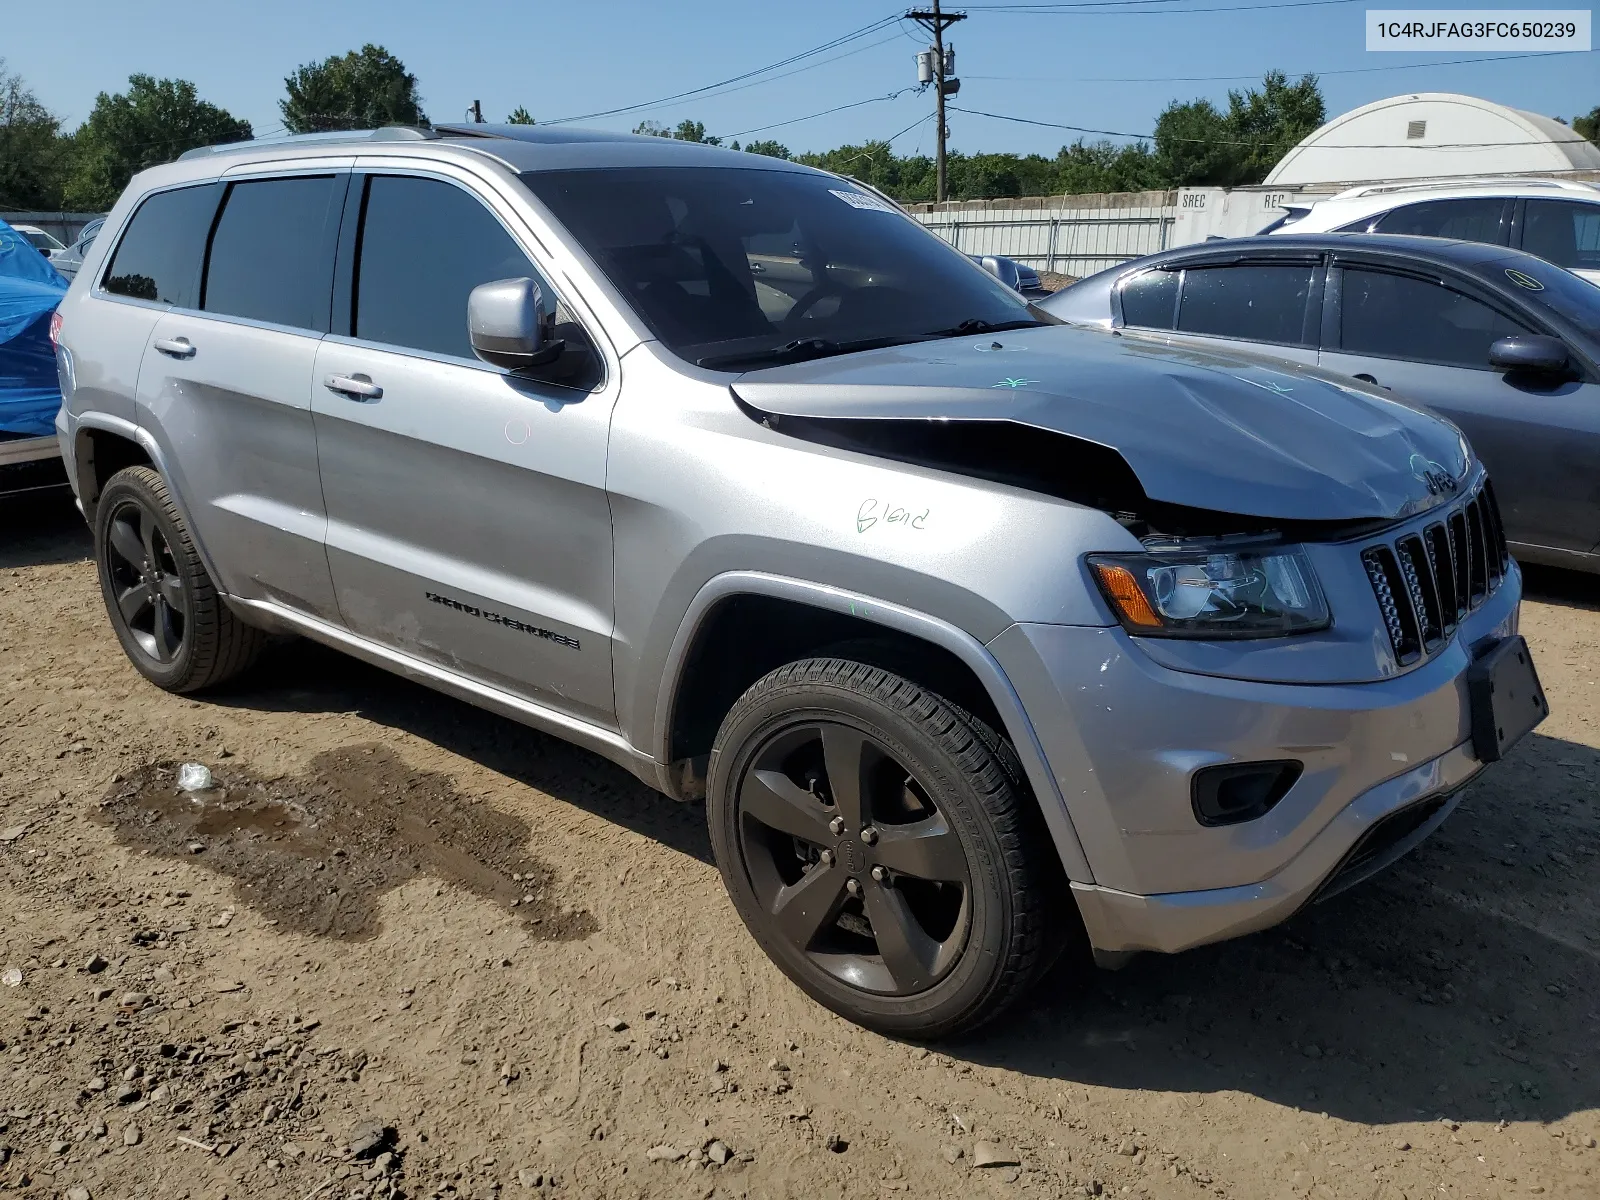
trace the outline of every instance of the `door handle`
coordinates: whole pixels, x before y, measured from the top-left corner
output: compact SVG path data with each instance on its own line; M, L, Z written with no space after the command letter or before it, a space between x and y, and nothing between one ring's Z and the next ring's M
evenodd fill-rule
M196 352L196 347L192 345L186 337L157 339L153 344L156 350L168 356L180 359L192 358Z
M383 396L383 387L374 384L368 376L358 374L353 376L331 375L324 380L324 386L329 390L358 401L377 400Z

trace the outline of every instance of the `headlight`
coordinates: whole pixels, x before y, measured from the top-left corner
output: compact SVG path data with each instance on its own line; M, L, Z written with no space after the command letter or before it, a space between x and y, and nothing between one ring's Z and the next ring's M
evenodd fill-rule
M1278 636L1324 629L1332 622L1327 603L1308 558L1300 547L1275 547L1261 550L1156 550L1143 554L1090 556L1089 562L1097 580L1125 628L1138 635L1211 639Z

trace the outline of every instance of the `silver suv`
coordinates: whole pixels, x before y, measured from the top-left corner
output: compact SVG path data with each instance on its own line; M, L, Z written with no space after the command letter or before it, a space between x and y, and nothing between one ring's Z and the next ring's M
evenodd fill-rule
M1446 819L1461 787L1545 714L1517 621L1521 586L1483 469L1453 426L1379 393L1267 359L1167 347L1060 325L887 203L838 177L786 162L666 140L521 127L464 126L231 145L140 174L115 207L60 310L61 442L88 523L110 620L133 664L157 686L184 693L218 684L248 666L270 632L302 634L596 751L677 800L705 799L712 844L733 904L776 965L820 1002L873 1029L928 1038L976 1026L1021 994L1061 951L1173 951L1266 927L1393 860Z

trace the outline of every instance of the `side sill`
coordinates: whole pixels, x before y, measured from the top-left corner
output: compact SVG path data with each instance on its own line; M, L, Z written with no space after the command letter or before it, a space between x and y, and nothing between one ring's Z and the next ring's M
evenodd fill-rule
M334 625L267 600L246 600L229 596L224 598L233 610L250 623L269 630L299 634L378 667L587 749L626 769L655 790L666 791L668 768L632 747L620 733L571 716L349 632Z

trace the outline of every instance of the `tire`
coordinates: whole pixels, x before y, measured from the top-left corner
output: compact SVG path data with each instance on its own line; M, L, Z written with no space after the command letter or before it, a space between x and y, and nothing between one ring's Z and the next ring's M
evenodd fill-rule
M803 660L777 669L752 685L726 715L710 757L707 807L712 845L725 886L747 928L780 969L819 1003L858 1024L884 1034L929 1040L966 1032L994 1018L1019 999L1051 964L1073 925L1056 908L1067 903L1062 871L1013 751L995 731L942 696L880 666L832 657Z
M95 554L102 594L111 623L128 658L144 677L162 689L177 693L191 693L222 683L250 667L268 640L267 634L243 623L225 604L203 566L192 539L161 475L151 467L135 466L116 472L103 490L95 511Z

